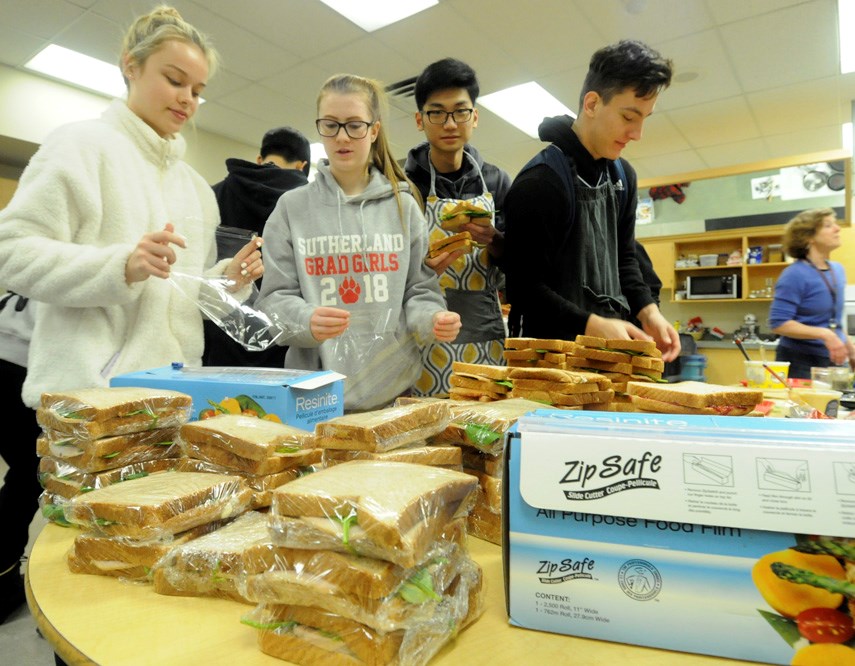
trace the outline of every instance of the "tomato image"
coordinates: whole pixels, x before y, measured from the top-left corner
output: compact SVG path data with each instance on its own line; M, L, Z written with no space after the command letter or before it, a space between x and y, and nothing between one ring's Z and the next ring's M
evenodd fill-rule
M855 628L852 617L838 610L827 608L810 608L799 613L795 618L799 632L805 638L813 643L844 643L855 636Z
M200 420L211 418L217 415L217 411L210 409L205 409L200 412L199 417Z

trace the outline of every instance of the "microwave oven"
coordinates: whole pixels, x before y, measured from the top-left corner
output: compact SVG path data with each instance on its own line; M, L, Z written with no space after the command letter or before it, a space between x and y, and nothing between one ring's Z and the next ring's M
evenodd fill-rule
M740 285L741 279L738 274L730 274L724 275L716 274L714 275L694 275L686 277L686 299L737 299L740 295Z

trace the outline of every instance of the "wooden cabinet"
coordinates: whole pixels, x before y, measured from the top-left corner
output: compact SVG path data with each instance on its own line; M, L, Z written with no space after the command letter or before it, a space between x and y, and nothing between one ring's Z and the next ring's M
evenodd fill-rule
M720 303L736 301L771 301L775 282L787 264L774 250L770 253L769 247L781 246L782 231L778 226L771 230L742 230L738 233L728 232L713 232L673 241L673 282L674 294L685 289L687 276L722 276L736 274L739 278L738 299L692 299L692 303ZM702 255L718 255L720 264L708 266L678 266L677 262ZM761 248L762 256L760 263L747 263L751 248ZM737 252L742 256L742 264L727 265L726 258Z
M661 281L663 290L673 290L674 286L674 242L669 240L649 239L644 239L640 241L649 255L655 272Z

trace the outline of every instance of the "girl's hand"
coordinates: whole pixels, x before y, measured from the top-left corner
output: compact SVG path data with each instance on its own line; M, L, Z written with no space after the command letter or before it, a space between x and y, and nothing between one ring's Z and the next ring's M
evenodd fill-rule
M236 291L248 285L261 277L265 273L260 248L263 243L263 239L257 236L240 249L228 265L224 274L226 278L232 281L235 285L229 287L229 291Z
M457 336L461 327L461 321L458 313L446 311L437 312L433 317L433 332L438 342L452 342Z
M437 276L442 276L449 266L466 253L466 249L459 249L452 252L444 252L433 258L429 257L425 259L425 264L436 272Z
M171 244L186 249L186 242L183 236L174 232L174 227L172 223L167 223L163 230L146 234L141 239L127 260L125 271L126 284L143 281L152 276L164 279L169 278L171 265L175 263L177 256Z
M320 342L329 339L337 337L344 333L348 328L350 315L349 311L338 308L320 306L314 310L310 319L310 330L314 338Z

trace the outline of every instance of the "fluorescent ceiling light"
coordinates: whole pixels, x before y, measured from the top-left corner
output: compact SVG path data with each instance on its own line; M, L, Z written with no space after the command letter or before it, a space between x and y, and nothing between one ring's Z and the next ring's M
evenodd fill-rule
M25 67L51 77L114 97L123 97L126 89L119 67L57 45L51 44L26 63Z
M842 148L850 153L854 152L853 151L853 123L847 122L842 125Z
M838 0L838 20L840 67L841 75L855 71L855 43L852 38L851 34L853 22L855 19L855 4L850 0Z
M538 138L538 127L545 117L567 114L575 119L577 115L535 82L529 82L483 96L478 98L478 104L488 109L533 138Z
M353 0L320 0L325 4L368 32L373 31L399 21L433 6L438 4L438 0L361 0L357 2Z

